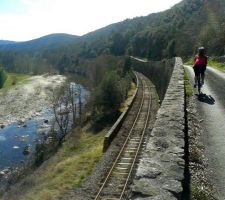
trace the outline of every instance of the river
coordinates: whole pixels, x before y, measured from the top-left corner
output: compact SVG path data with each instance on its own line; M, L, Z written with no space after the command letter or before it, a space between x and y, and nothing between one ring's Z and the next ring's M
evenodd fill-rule
M49 143L48 133L51 129L54 117L53 111L50 104L46 102L39 104L41 100L37 103L34 101L32 102L38 104L38 108L36 109L35 105L33 105L33 112L31 110L27 110L32 107L24 105L26 109L23 113L19 115L15 120L5 125L0 128L0 177L6 175L12 169L17 166L30 160L30 158L34 155L36 143L42 143L45 137L45 142L48 141ZM81 90L81 100L84 104L89 94L88 90L80 84L76 84L73 82L70 84L74 86L79 86ZM7 119L12 118L18 113L9 112L11 113L7 113ZM32 97L31 101L38 98L33 97L35 96L30 94L28 95ZM22 99L24 103L28 102L29 98L26 100ZM26 116L27 112L28 113L33 113L32 115ZM19 89L18 88L15 90L17 95ZM40 96L46 99L46 95ZM26 85L19 87L27 87ZM15 103L18 101L15 101L11 103ZM4 123L4 119L1 119L0 121L2 120ZM39 91L39 95L42 91ZM25 94L21 96L26 96ZM10 102L9 103L10 108ZM9 116L12 115L12 117Z
M31 119L23 122L17 123L13 123L8 125L4 128L0 130L0 170L14 166L18 165L26 160L30 158L35 149L35 144L42 142L43 137L43 133L47 134L51 127L51 122L53 118L53 114L50 108L42 114ZM28 151L25 150L28 148Z

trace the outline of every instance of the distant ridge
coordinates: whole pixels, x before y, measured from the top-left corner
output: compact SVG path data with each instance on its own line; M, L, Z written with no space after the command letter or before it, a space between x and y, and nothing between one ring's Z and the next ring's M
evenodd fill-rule
M207 50L207 55L212 56L220 56L225 54L225 25L224 21L225 11L225 0L184 0L165 11L148 15L144 17L137 17L109 25L81 36L70 35L64 33L52 34L28 41L24 42L11 43L0 45L0 63L7 68L11 70L18 68L18 63L22 63L20 67L29 66L21 62L22 59L25 63L29 61L30 65L39 67L41 63L54 68L64 66L64 68L72 68L82 60L95 58L101 55L108 55L119 56L130 55L151 60L160 60L177 56L185 58L189 58L195 54L198 46L204 46Z
M0 45L6 45L15 43L17 42L6 40L0 40Z
M50 42L48 41L53 42L57 42L61 40L65 41L68 40L73 40L79 38L80 36L73 35L64 33L54 33L52 34L51 34L44 36L38 38L23 42L24 43L40 42L45 42L47 41Z
M0 49L11 50L27 53L25 52L31 52L40 51L57 47L63 46L69 43L76 41L80 36L72 35L64 33L54 33L56 34L51 34L35 39L23 42L18 42L4 41L1 43L0 44Z

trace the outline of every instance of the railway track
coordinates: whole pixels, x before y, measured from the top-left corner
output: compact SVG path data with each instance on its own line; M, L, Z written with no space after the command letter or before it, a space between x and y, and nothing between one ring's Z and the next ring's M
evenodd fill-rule
M142 95L141 102L138 108L137 114L132 125L130 129L127 137L119 153L107 175L94 199L97 200L118 200L127 199L126 195L126 191L135 168L136 162L137 164L138 157L146 142L146 138L147 138L145 134L148 123L149 122L151 106L152 99L151 94L151 89L147 81L148 81L146 77L138 73L135 74L138 78L138 89L142 91Z

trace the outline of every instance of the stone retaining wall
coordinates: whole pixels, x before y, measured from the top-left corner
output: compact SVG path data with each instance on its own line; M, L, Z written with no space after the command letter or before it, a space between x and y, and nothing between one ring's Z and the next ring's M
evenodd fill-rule
M156 87L160 100L162 101L166 92L173 71L175 60L174 58L169 60L157 61L149 61L151 62L142 61L131 56L132 60L132 65L133 69L139 72L140 72L149 78L153 83ZM116 136L122 125L132 105L137 93L137 90L136 90L131 102L131 103L120 116L118 119L106 135L104 139L103 150L104 153L108 148L112 141ZM136 77L136 81L138 80ZM138 84L137 87L138 89Z
M132 66L134 70L139 72L143 74L149 78L153 83L156 87L159 97L161 101L163 100L170 81L171 76L174 68L175 58L167 60L159 61L150 61L148 62L139 60L132 57L131 60Z
M132 187L132 199L141 200L149 199L154 200L170 200L181 199L182 192L183 190L182 183L184 179L184 172L185 162L183 158L184 156L184 145L185 147L184 134L185 123L184 114L184 81L183 77L184 71L182 61L180 58L175 58L175 63L174 67L171 66L172 60L168 61L164 61L164 64L156 63L158 67L154 67L154 73L148 76L147 74L152 70L146 67L151 67L151 63L143 63L138 65L135 70L142 72L150 78L156 86L161 87L158 92L161 94L161 98L164 99L160 108L157 114L157 119L153 129L148 131L151 132L149 140L143 154L134 179ZM166 81L170 80L168 84L168 89L166 89L167 82L163 84L158 78ZM165 69L167 63L170 69L166 69L166 73L161 71ZM172 70L171 77L170 76L170 71ZM165 95L162 93L166 90ZM156 69L159 69L158 73ZM153 77L155 74L157 77Z

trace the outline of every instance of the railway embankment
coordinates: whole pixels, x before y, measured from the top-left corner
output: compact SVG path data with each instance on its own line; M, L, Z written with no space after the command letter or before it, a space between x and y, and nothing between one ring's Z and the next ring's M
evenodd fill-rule
M185 150L185 107L184 82L183 78L184 71L182 61L179 57L171 60L166 60L162 62L142 62L135 60L133 62L134 69L142 73L149 78L155 85L161 101L162 101L161 106L157 114L155 123L153 129L149 128L150 136L145 149L142 155L132 186L132 199L144 199L150 197L153 199L165 199L170 200L182 198L183 188L183 183L185 179L184 170L185 172L185 162L184 158Z
M117 135L121 128L130 110L134 102L138 92L139 82L139 81L136 74L135 75L135 80L136 86L137 86L135 91L132 97L131 96L131 101L130 103L125 109L117 120L108 132L104 138L103 148L103 152L106 152L113 140Z
M84 200L82 199L88 200L95 199L96 195L103 183L122 148L128 136L131 131L132 126L134 126L134 122L141 105L143 98L147 94L151 96L151 112L148 123L148 127L153 127L158 109L159 108L158 97L155 87L149 79L145 77L145 85L150 89L144 92L143 84L138 84L138 90L132 105L129 110L127 116L123 122L121 127L113 140L110 145L104 153L102 158L96 165L91 175L85 179L81 189L72 191L68 195L64 196L65 200L69 199ZM140 133L143 131L140 131L143 127L143 123L146 117L145 108L141 113L142 119L137 120L138 126L135 128L135 133ZM111 191L117 191L118 185L112 185ZM111 193L109 193L106 195L112 198ZM149 133L146 133L146 137L148 137ZM140 129L138 132L136 129Z
M134 168L136 173L131 175L132 180L129 181L129 184L125 192L126 199L140 200L149 199L157 200L160 199L172 200L182 199L186 179L185 174L187 163L185 160L185 149L187 152L187 147L185 143L186 136L185 127L185 106L184 83L184 70L181 58L173 58L173 59L155 62L148 62L137 59L132 59L132 63L134 70L143 74L150 79L146 82L149 86L152 99L151 111L145 134L146 139L141 153L138 157L137 163L138 165ZM132 126L141 102L143 91L141 84L139 84L136 96L134 101L118 132L105 152L101 160L95 167L91 176L87 177L83 185L82 189L72 191L62 199L83 199L87 200L95 199L97 192L104 183L104 181L124 143ZM102 194L111 198L117 195L110 195L117 190L119 185L109 184L111 187L110 192ZM162 104L159 109L158 97Z

